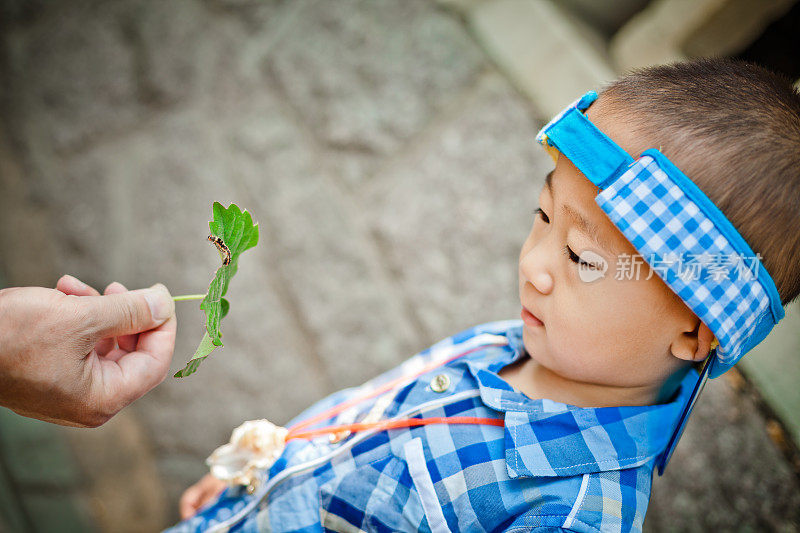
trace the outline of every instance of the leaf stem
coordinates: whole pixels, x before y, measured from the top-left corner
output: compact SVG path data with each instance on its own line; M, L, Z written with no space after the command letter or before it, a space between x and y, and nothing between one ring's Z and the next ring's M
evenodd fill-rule
M180 301L201 300L205 298L207 294L194 294L192 295L182 295L173 297L173 300L177 302Z

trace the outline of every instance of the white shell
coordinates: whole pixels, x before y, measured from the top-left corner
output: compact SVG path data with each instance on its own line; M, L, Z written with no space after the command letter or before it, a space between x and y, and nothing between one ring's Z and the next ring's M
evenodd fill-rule
M232 484L251 485L257 481L257 471L269 468L281 454L285 446L285 438L288 432L286 428L275 425L265 419L247 421L233 430L230 442L217 448L206 460L213 476Z

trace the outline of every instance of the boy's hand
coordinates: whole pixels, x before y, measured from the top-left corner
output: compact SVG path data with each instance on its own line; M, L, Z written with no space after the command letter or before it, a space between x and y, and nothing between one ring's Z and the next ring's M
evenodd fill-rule
M180 499L179 508L181 519L185 520L195 515L201 507L217 496L226 488L227 484L208 473L196 483L188 488L183 494Z
M96 427L104 423L125 406L143 395L163 380L168 372L174 348L176 329L174 303L164 285L129 292L121 284L113 283L107 288L105 296L71 276L63 276L57 283L56 290L39 287L19 287L0 290L0 404L22 415L64 425Z

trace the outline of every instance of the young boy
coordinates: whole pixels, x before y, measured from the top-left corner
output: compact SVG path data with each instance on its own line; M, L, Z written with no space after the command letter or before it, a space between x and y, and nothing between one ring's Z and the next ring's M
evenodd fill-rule
M800 293L800 175L800 97L789 82L753 64L721 59L704 59L638 70L608 85L599 96L590 92L551 121L537 137L557 161L542 190L533 226L521 249L518 272L522 319L487 323L451 336L366 384L330 395L275 432L266 425L246 427L212 457L216 471L251 484L222 490L222 482L208 476L187 491L182 500L183 521L174 531L215 528L248 531L641 531L656 463L663 468L700 389L700 378L692 366L706 359L701 376L720 376L765 336L783 316L783 306ZM246 452L246 439L261 444ZM323 427L317 434L300 432Z

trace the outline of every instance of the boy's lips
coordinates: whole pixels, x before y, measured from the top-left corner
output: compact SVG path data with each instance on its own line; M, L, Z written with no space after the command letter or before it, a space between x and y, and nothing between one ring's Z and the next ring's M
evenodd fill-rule
M521 316L522 320L527 324L532 327L543 326L543 322L536 316L532 313L525 307L522 307Z

